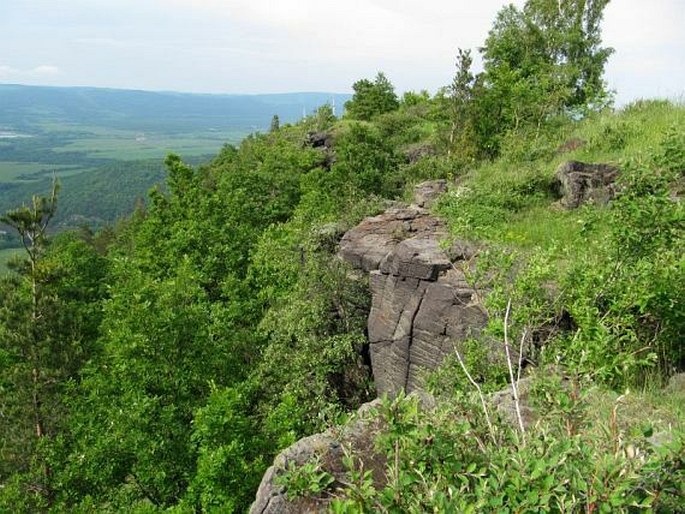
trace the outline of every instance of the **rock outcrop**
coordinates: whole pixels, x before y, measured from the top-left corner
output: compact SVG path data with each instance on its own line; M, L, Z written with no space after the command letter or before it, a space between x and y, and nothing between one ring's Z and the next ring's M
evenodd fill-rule
M354 420L341 429L331 430L301 439L280 453L264 475L249 514L293 514L326 512L331 498L327 496L317 496L305 498L288 498L286 488L280 484L278 478L284 474L291 464L301 466L309 462L318 462L321 468L332 475L335 480L330 487L331 491L341 486L346 470L342 460L346 451L353 452L358 455L364 455L368 465L374 472L374 482L383 483L386 458L374 451L374 444L375 437L381 428L379 418L372 413L380 403L378 399L361 406Z
M560 197L560 206L569 209L577 208L586 203L605 204L613 198L616 192L615 182L620 172L619 168L606 164L589 164L576 161L569 161L559 166L556 172L554 186Z
M413 205L408 207L395 207L378 216L368 218L344 235L340 243L339 256L356 268L370 273L372 304L368 322L368 333L371 361L377 393L394 395L403 389L410 392L421 387L423 371L437 368L459 342L478 333L487 321L485 312L480 305L476 292L467 282L464 271L476 254L476 249L464 241L446 249L441 245L447 234L443 223L423 208ZM435 199L430 190L443 191L446 185L442 180L417 186L418 198L423 203Z

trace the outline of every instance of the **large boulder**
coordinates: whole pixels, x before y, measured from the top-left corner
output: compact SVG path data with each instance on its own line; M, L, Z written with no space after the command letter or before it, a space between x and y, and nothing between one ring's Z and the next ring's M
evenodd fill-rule
M338 490L348 487L349 475L343 460L348 455L365 471L369 471L375 488L379 490L386 486L388 481L388 457L379 450L376 441L377 437L388 430L388 425L379 409L383 400L377 399L362 406L347 424L301 439L280 453L264 475L249 514L279 514L320 513L329 512L330 503ZM329 474L333 480L323 492L305 497L289 497L281 479L292 465L300 467L308 463L314 464L318 471ZM518 420L514 403L511 397L511 387L489 396L488 403L498 411L504 420L517 428ZM519 381L520 407L526 428L535 421L535 414L528 405L530 378ZM425 412L435 411L442 401L423 391L416 391L403 401L416 401L419 408Z
M584 204L589 203L602 205L608 203L614 196L616 192L616 180L620 172L619 168L608 164L590 164L577 161L569 161L559 166L555 175L554 187L560 197L560 206L569 209L577 208Z
M340 242L339 254L344 261L348 262L354 267L367 272L378 269L383 261L397 246L401 242L411 237L433 237L438 234L447 235L443 224L425 210L416 206L407 207L392 207L382 214L365 219L356 227L346 233Z

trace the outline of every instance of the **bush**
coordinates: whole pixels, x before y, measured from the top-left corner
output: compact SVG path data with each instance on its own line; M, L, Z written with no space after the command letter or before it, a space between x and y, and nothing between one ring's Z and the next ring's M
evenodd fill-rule
M679 340L685 331L685 312L682 293L685 289L685 206L670 196L673 173L661 171L641 162L626 164L621 181L621 191L604 216L595 218L586 228L589 232L585 242L587 250L571 267L563 282L567 307L578 327L578 332L569 340L561 342L557 350L579 369L617 387L627 382L639 380L651 366L657 365L662 374L666 375L684 366L684 350ZM602 237L596 236L598 229Z

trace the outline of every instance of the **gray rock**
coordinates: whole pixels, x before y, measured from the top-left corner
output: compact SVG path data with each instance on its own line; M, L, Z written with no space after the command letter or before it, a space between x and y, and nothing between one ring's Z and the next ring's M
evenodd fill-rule
M380 270L383 274L392 275L431 281L437 280L439 274L451 268L452 264L445 252L440 246L440 242L436 238L434 234L420 237L414 237L405 240L396 245L393 250L381 261Z
M502 417L513 427L519 426L516 404L513 392L511 386L492 394L490 398L493 404ZM537 418L534 411L530 405L530 391L533 378L523 378L517 382L517 392L519 399L519 407L524 427L527 428L531 426L536 422Z
M335 451L340 451L339 446L334 438L328 433L314 435L301 439L279 454L274 461L273 465L269 468L263 477L259 487L255 501L251 507L250 512L252 514L318 512L318 509L307 509L303 510L303 506L296 501L288 501L284 487L276 483L276 478L285 471L292 461L300 467L307 462L321 457Z
M685 373L679 373L670 377L669 381L666 388L666 392L671 393L681 394L685 394Z
M328 512L331 500L335 497L336 490L345 488L347 480L345 467L342 462L344 455L350 455L357 462L362 463L364 471L371 471L374 485L377 490L381 490L387 483L387 457L379 452L375 443L377 436L387 430L387 426L377 412L382 400L377 399L361 406L352 420L342 427L304 438L283 451L275 459L273 464L264 475L249 514L272 514L319 513ZM315 460L321 465L321 470L331 474L334 480L328 490L318 495L307 498L288 499L284 488L276 484L277 478L285 471L288 461L301 465ZM490 396L490 401L513 426L518 426L511 389L507 388ZM416 399L420 408L424 411L432 411L439 407L436 398L421 389L408 394L407 401ZM534 414L527 404L530 379L524 379L519 382L522 410L524 414L524 423L528 426L534 422Z
M331 499L330 493L311 498L288 499L284 487L277 484L277 477L281 476L292 461L299 466L311 461L318 460L323 470L332 474L336 481L331 485L332 489L340 485L338 479L342 479L345 471L342 461L344 455L343 446L368 455L370 460L376 459L378 470L384 470L385 462L381 455L374 455L373 441L378 428L375 410L380 403L378 399L361 406L353 420L339 430L331 430L303 438L281 452L276 458L263 477L250 510L250 514L291 514L328 512L328 505Z
M580 138L575 137L568 140L557 148L556 153L558 154L562 154L574 151L587 145L587 141Z
M377 394L395 395L403 389L408 393L421 388L425 371L436 369L459 342L478 334L487 321L485 311L479 304L475 290L469 285L460 267L468 264L478 254L475 246L463 241L455 243L445 250L440 242L447 235L442 222L424 210L416 207L394 208L387 210L384 214L367 219L342 237L339 254L342 259L365 271L370 271L370 284L372 303L368 321L369 351Z
M586 203L606 204L613 198L616 192L615 182L620 172L619 168L606 164L589 164L576 161L569 161L559 166L555 175L555 181L553 185L560 197L560 206L569 209L577 208Z
M403 152L405 156L408 163L413 164L426 157L433 156L437 154L436 149L432 145L424 143L418 143L420 144L415 144L408 147Z
M656 448L667 446L673 443L674 439L673 433L670 431L661 431L653 435L645 440L652 446Z
M436 201L438 197L447 191L447 181L443 179L427 181L414 186L414 203L420 207L428 208Z
M314 148L323 148L328 149L333 146L333 138L332 133L324 131L318 132L311 132L307 134L307 138L306 143L310 146Z
M340 242L339 251L339 256L354 267L367 271L377 270L381 263L397 246L401 242L410 237L417 237L434 235L446 233L442 223L423 209L415 207L394 207L389 209L383 214L365 219L356 227L346 233Z

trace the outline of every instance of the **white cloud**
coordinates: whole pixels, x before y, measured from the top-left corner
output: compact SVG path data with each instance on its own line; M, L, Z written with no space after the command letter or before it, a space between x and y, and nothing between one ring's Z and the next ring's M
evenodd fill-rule
M59 67L50 65L39 65L32 69L29 73L33 75L41 76L48 75L58 75L62 73Z
M685 66L681 65L685 51L685 39L681 33L685 24L685 11L680 4L682 0L650 0L648 3L642 0L623 0L611 2L605 12L605 22L603 26L603 37L606 45L614 47L616 51L607 64L607 78L611 87L616 88L618 105L623 104L635 98L659 96L676 97L685 93Z
M0 79L4 80L8 80L10 79L17 74L18 70L10 66L4 65L0 65Z
M78 37L73 40L75 44L91 46L112 47L127 47L131 46L131 42L113 38L101 37Z
M384 70L400 90L426 88L434 90L450 81L457 47L472 48L481 45L496 13L503 6L504 0L482 0L478 3L448 0L421 2L414 0L256 0L155 0L186 11L189 16L201 11L225 24L227 32L239 30L249 34L260 34L263 38L250 48L259 53L264 61L286 63L290 66L292 78L314 85L290 86L299 89L348 89L355 79Z

